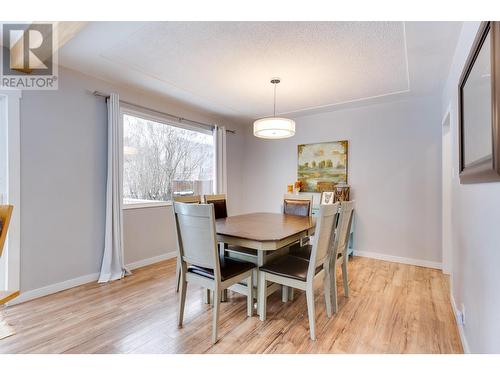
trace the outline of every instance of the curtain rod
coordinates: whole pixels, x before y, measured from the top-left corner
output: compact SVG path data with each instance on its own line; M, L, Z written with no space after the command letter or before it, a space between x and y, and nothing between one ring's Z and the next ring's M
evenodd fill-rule
M174 115L169 113L163 112L146 107L125 101L120 99L120 102L126 104L139 108L152 112L159 114L164 116L171 117L181 123L189 123L194 124L212 129L216 126L214 125L196 121ZM94 91L92 95L105 98L109 98L109 94L103 93L98 91ZM233 130L226 129L226 133L227 132L234 134L237 133Z

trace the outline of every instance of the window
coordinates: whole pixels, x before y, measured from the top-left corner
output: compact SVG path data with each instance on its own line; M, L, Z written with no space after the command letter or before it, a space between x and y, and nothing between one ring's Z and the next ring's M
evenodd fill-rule
M140 116L130 113L123 113L124 156L123 167L123 185L124 205L150 205L171 201L173 196L180 195L200 195L213 193L214 179L214 141L211 133L184 128L155 120L147 116Z

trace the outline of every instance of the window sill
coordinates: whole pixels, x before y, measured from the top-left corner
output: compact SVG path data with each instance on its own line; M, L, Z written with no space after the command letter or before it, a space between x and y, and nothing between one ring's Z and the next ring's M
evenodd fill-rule
M123 210L136 209L149 208L160 207L164 207L171 206L172 202L168 201L164 202L160 202L143 202L137 203L123 204L122 207Z

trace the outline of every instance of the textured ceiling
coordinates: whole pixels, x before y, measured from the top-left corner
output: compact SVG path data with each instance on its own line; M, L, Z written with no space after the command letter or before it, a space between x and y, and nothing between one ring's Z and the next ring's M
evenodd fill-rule
M127 84L175 98L212 112L249 119L265 116L272 113L272 86L269 82L271 77L279 77L283 80L278 87L277 108L278 113L302 113L313 110L326 110L340 104L387 96L427 93L437 89L436 78L444 81L461 23L345 22L170 22L128 23L106 22L90 24L60 51L60 64L115 82Z

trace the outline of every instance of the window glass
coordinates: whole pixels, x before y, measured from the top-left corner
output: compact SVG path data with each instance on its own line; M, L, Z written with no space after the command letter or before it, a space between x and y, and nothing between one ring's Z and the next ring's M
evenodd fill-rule
M124 204L130 204L154 202L166 202L171 201L173 196L180 195L196 195L209 194L213 193L214 173L214 152L213 135L162 123L124 113L123 121L124 139L123 186Z

